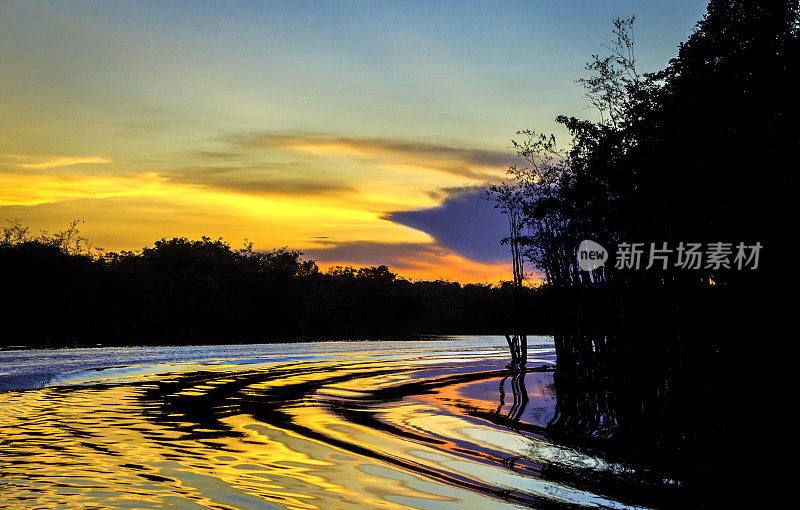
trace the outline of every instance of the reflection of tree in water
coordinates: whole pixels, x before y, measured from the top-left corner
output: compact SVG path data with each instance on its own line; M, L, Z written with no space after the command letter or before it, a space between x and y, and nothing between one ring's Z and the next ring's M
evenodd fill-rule
M562 296L559 332L555 339L559 367L553 375L556 394L556 414L547 427L547 434L554 440L586 451L599 452L608 460L625 463L669 479L680 480L697 499L715 498L714 488L724 486L728 471L729 450L725 409L733 373L725 373L717 347L721 339L736 337L735 326L725 321L729 296L673 288L654 291L650 289L612 291L605 289ZM662 506L669 506L666 494L654 500Z
M501 415L501 411L505 404L505 383L510 377L511 382L512 396L513 400L512 405L507 415L509 427L514 428L527 409L529 401L525 380L526 370L524 366L522 368L514 370L510 369L501 379L499 385L499 396L500 394L499 404L496 413Z

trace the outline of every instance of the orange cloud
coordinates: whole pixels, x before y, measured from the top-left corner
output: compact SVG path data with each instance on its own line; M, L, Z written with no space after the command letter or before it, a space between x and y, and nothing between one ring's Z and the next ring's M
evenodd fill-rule
M511 279L511 268L509 263L490 264L474 261L453 253L449 253L432 256L423 256L400 258L399 262L404 265L399 266L397 270L403 276L428 280L442 278L463 283L493 283Z
M405 278L430 280L443 279L465 283L493 283L511 279L511 264L506 262L488 263L473 260L447 250L433 243L405 242L388 243L382 242L334 242L325 240L319 242L317 247L304 250L308 258L315 259L323 270L340 265L372 266L386 265L394 272Z

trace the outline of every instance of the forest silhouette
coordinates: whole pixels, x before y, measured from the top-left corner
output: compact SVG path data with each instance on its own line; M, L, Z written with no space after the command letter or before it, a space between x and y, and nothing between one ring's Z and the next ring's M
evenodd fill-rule
M386 267L335 267L322 272L313 260L304 259L301 252L284 248L257 252L249 242L242 250L233 249L224 240L175 238L158 240L154 245L135 252L98 252L80 234L77 221L61 232L34 234L18 220L7 220L0 239L0 271L6 302L2 310L4 333L0 344L10 346L136 345L305 341L309 340L408 339L412 335L443 334L502 334L510 314L511 284L462 284L446 281L411 281L397 276ZM545 334L551 329L545 311L541 292L530 288L527 313L543 318L536 331Z

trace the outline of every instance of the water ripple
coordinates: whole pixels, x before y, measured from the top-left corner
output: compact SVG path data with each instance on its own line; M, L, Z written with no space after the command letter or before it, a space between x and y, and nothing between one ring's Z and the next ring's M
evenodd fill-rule
M647 484L634 467L612 462L549 440L545 431L555 405L551 370L552 350L538 349L542 361L526 375L527 406L519 420L510 420L511 404L503 400L512 393L501 344L453 353L395 352L364 355L310 355L301 359L230 358L96 370L85 369L54 377L51 387L6 392L0 397L0 507L29 508L57 506L80 508L293 508L492 508L534 506L541 508L638 508L637 502L613 497L597 489L627 483Z

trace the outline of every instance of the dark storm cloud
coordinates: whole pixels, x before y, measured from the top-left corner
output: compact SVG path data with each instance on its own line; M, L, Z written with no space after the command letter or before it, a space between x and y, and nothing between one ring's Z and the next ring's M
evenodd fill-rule
M390 221L425 232L432 236L438 245L472 260L488 263L504 262L508 259L507 247L499 244L500 239L505 236L507 225L505 219L482 195L484 187L475 186L445 189L434 192L445 197L439 206L423 209L387 213L383 218Z

